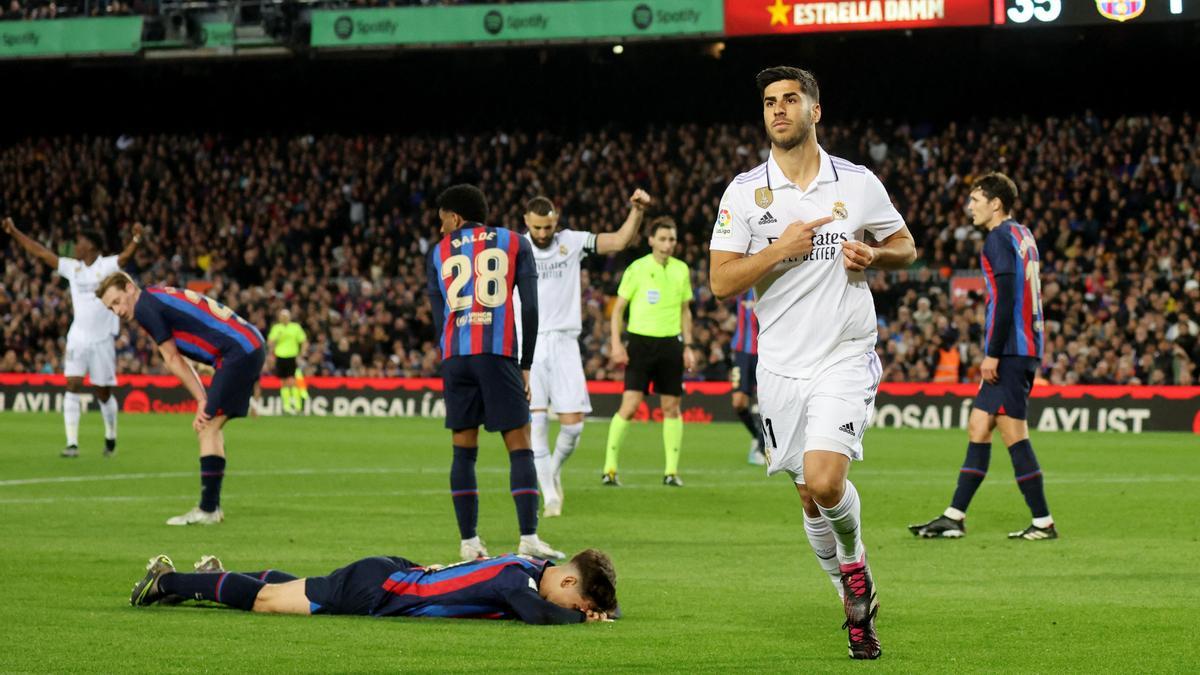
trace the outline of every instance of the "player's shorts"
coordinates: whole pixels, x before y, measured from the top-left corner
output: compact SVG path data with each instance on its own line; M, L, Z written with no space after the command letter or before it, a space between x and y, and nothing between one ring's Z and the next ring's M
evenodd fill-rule
M296 364L297 362L296 357L279 357L277 356L275 360L274 373L279 379L294 378L297 368Z
M556 413L590 413L592 409L578 343L578 336L572 332L555 331L538 334L530 377L531 409L546 409L552 406Z
M92 386L116 386L116 357L114 340L110 338L90 343L74 344L68 341L64 359L64 376L69 377L80 377L89 376Z
M518 362L512 358L491 354L450 357L443 362L442 367L446 412L445 427L452 430L472 429L483 425L488 432L502 432L522 427L530 422L530 409L525 394L524 380Z
M232 419L247 416L249 409L249 403L261 374L265 359L265 351L261 347L251 353L235 358L225 358L217 369L208 388L208 397L205 413L213 417L222 416Z
M310 610L313 614L370 615L383 604L387 594L383 587L388 578L394 573L420 566L406 558L377 556L361 559L321 577L309 577L305 579L305 593L310 603Z
M863 458L862 437L873 416L875 399L882 374L882 367L878 356L873 352L845 359L829 367L811 379L786 378L759 365L758 372L759 409L764 429L768 476L785 470L796 483L804 483L803 464L804 454L812 449L842 453L854 461Z
M1028 400L1040 362L1038 358L1017 356L1003 356L999 358L998 373L998 380L995 384L983 382L972 406L991 415L1003 415L1016 419L1023 420L1027 418Z
M734 365L730 373L730 380L733 391L743 393L749 396L753 396L757 389L757 373L758 355L734 350Z
M679 337L651 337L630 333L628 347L629 362L625 370L624 391L640 391L644 394L650 393L650 385L653 384L654 393L661 395L681 396L683 391L683 355L684 345Z

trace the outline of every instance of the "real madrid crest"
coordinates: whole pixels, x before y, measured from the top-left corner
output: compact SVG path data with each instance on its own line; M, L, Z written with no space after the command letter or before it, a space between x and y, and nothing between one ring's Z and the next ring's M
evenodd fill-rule
M757 188L755 192L755 203L761 208L766 208L773 203L773 191L768 187Z
M567 255L568 251L567 247L563 244L560 244L559 249L559 254L563 256Z
M843 201L838 201L833 204L832 215L836 220L844 220L848 218L848 211Z

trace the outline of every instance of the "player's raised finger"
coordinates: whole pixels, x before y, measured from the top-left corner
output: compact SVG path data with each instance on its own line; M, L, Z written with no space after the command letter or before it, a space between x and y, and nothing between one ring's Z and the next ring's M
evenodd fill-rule
M833 221L833 216L825 216L815 220L803 223L799 228L806 231L811 231Z

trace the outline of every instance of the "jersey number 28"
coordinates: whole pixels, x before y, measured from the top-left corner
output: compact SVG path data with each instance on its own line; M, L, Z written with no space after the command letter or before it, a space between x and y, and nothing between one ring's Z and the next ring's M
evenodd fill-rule
M471 258L465 255L455 255L447 258L441 266L441 278L452 277L447 290L447 301L451 311L462 311L470 308L473 300L487 308L501 307L508 298L507 276L509 263L507 253L498 249L485 249L474 258L474 299L469 295L463 295L462 291L472 271Z

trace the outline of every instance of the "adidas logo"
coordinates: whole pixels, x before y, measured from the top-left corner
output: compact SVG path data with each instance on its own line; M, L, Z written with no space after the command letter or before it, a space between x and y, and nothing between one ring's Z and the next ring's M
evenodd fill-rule
M758 222L758 225L763 225L777 223L777 221L768 210Z
M855 434L854 426L852 422L849 422L839 427L839 430L852 436L856 435Z

